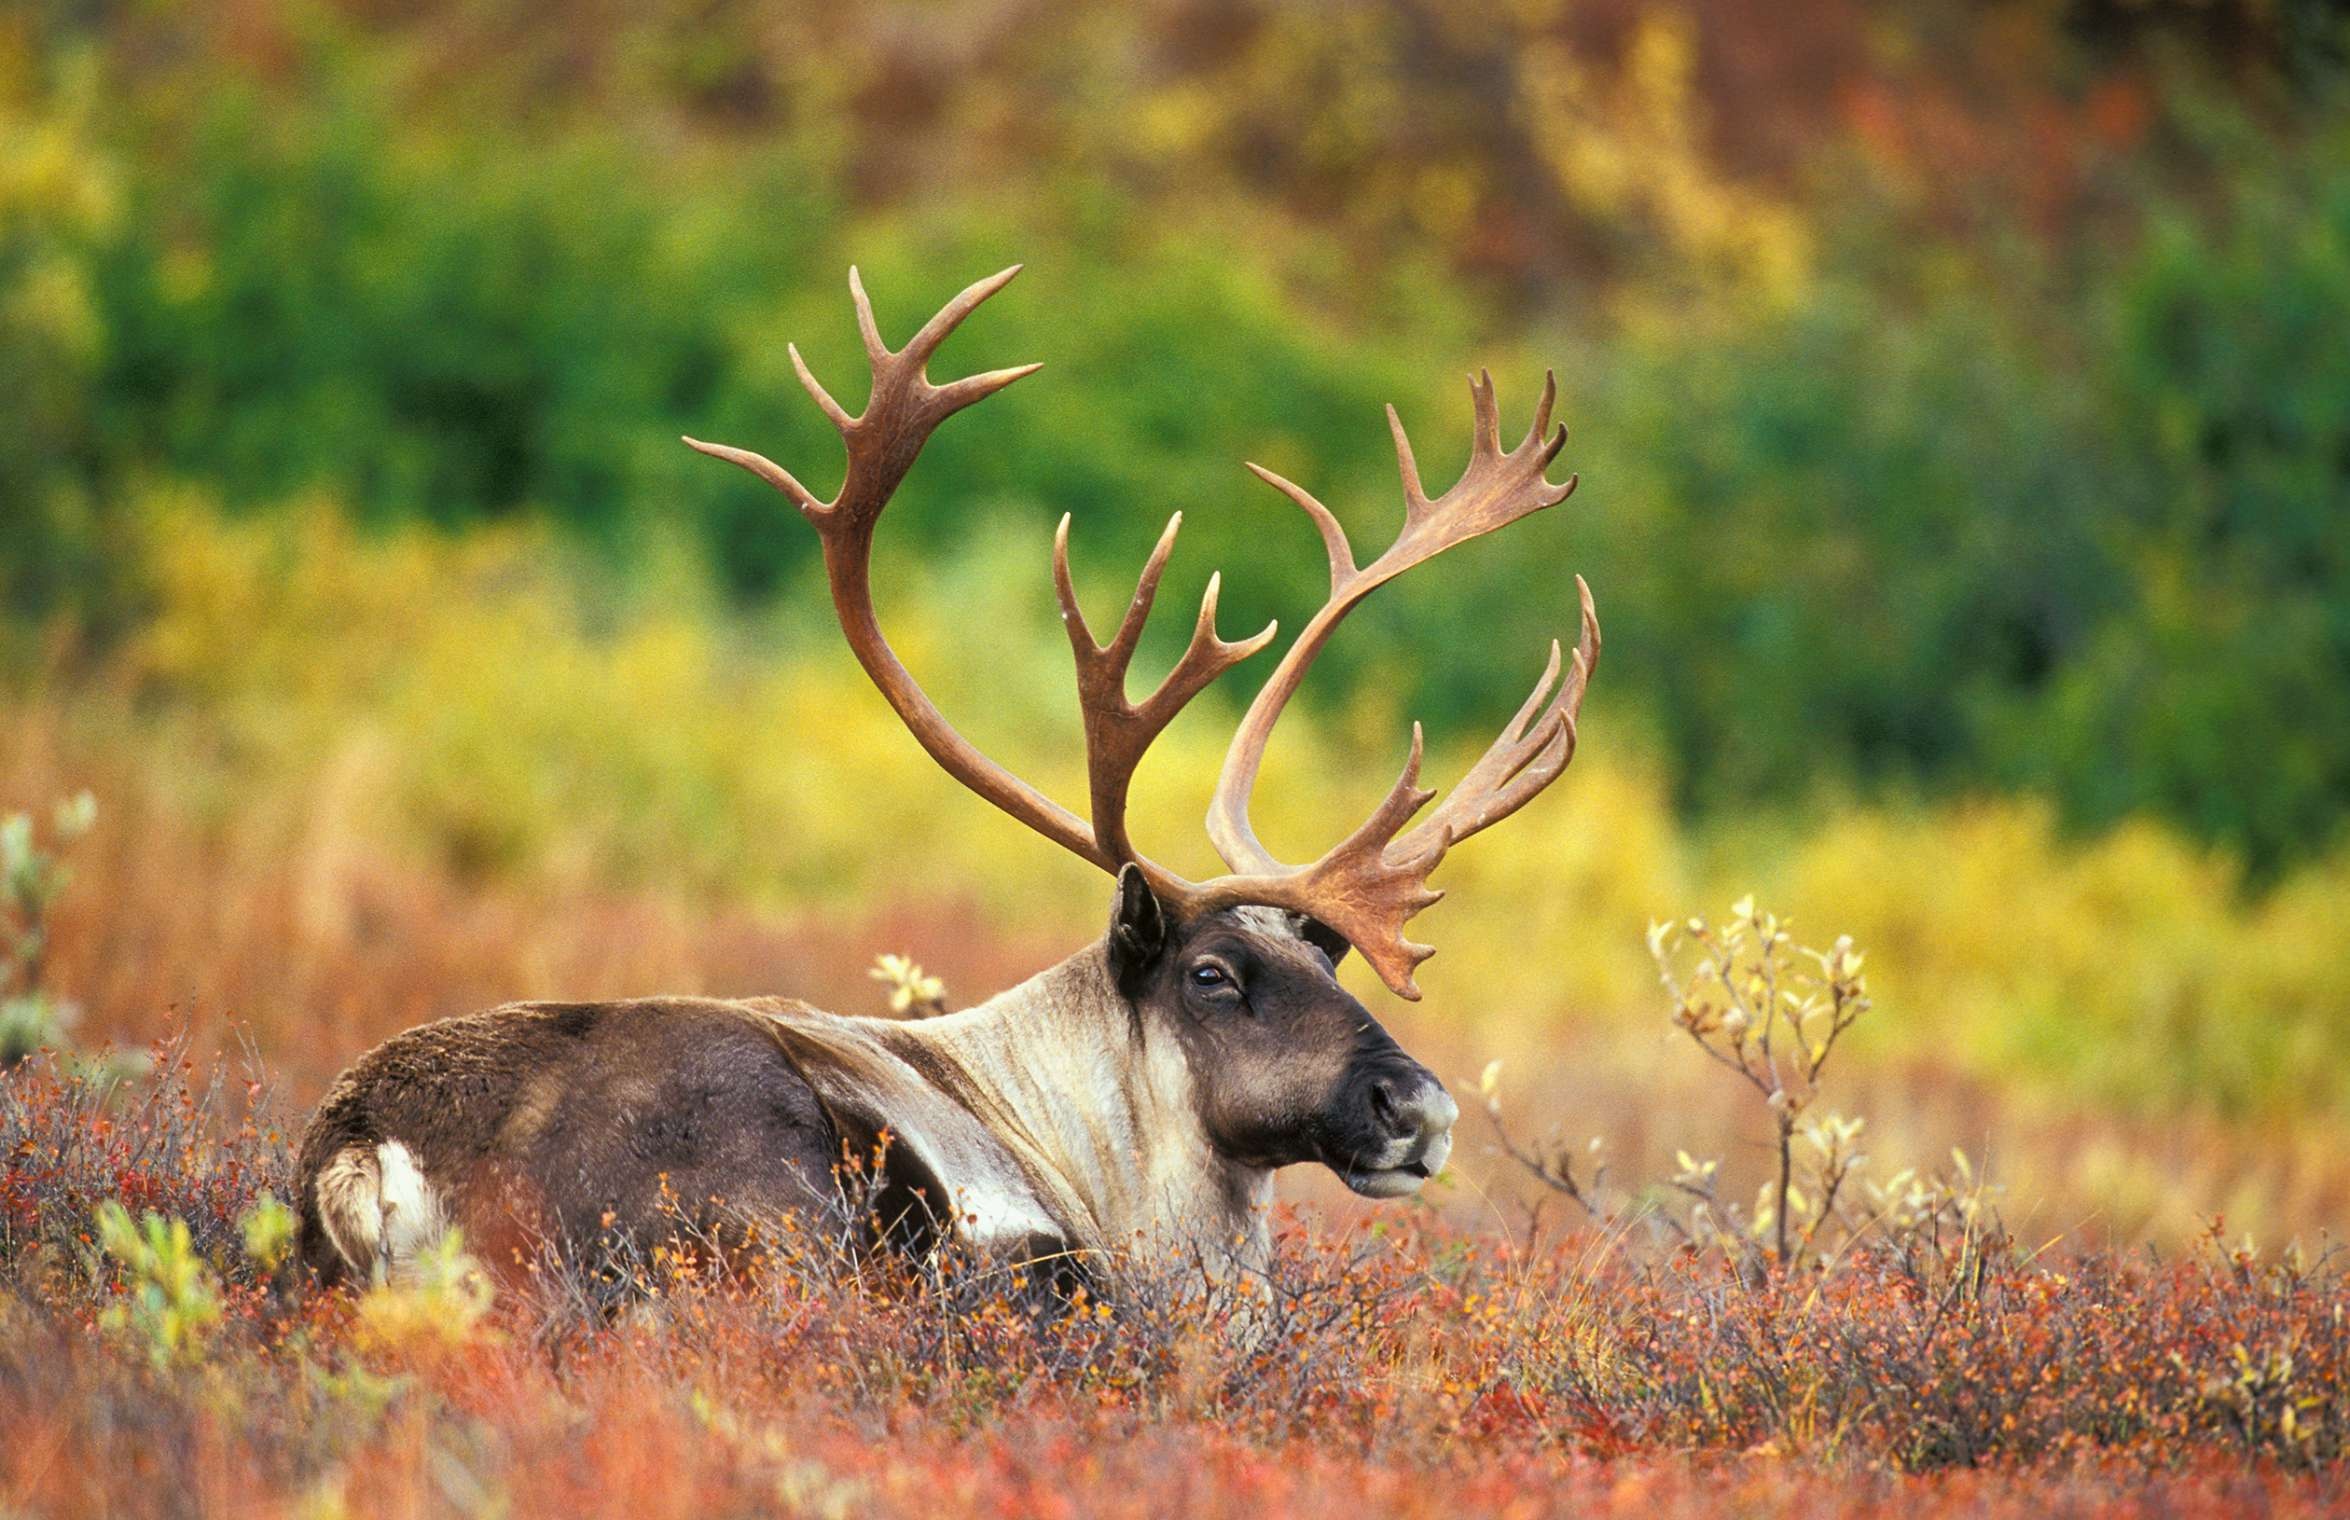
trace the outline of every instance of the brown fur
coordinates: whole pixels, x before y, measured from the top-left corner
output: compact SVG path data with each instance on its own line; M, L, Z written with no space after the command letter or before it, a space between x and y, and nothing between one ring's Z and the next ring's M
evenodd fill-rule
M664 1232L663 1178L686 1218L711 1229L748 1210L805 1208L833 1197L829 1174L843 1137L767 1026L776 1003L661 999L603 1004L521 1004L426 1025L388 1041L353 1066L330 1090L306 1132L298 1163L302 1258L330 1282L345 1272L320 1217L315 1184L322 1169L346 1150L394 1140L407 1147L481 1245L491 1233L516 1240L550 1235L573 1246L608 1236L642 1245Z

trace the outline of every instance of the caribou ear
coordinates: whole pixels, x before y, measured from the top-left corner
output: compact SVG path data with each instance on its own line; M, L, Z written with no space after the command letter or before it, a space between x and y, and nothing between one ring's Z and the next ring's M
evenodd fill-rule
M1157 961L1165 945L1167 933L1165 913L1139 867L1130 862L1121 867L1117 880L1115 904L1107 941L1111 968L1121 987L1128 988Z
M1351 947L1344 937L1318 920L1306 915L1299 915L1299 932L1306 941L1322 951L1328 958L1334 967L1343 960Z

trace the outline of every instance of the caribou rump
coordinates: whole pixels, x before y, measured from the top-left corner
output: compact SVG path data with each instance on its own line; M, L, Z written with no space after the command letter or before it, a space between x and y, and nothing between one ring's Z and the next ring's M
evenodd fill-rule
M782 998L519 1004L429 1024L389 1040L345 1071L311 1119L298 1160L300 1256L324 1280L398 1277L456 1226L487 1253L549 1242L567 1252L650 1247L683 1232L746 1232L789 1212L843 1208L843 1165L875 1161L856 1206L886 1240L915 1251L948 1238L984 1252L1075 1262L1088 1277L1114 1279L1125 1263L1195 1244L1244 1264L1264 1261L1274 1171L1319 1162L1367 1197L1406 1196L1446 1164L1457 1107L1434 1075L1404 1052L1334 974L1350 947L1404 999L1429 948L1404 938L1405 922L1440 896L1426 881L1451 847L1526 805L1568 766L1600 637L1589 589L1576 577L1581 630L1457 788L1414 826L1434 794L1419 784L1423 737L1415 724L1403 772L1367 820L1318 859L1297 865L1274 858L1251 827L1248 805L1271 732L1334 629L1376 587L1449 548L1565 499L1577 483L1545 478L1565 440L1548 378L1526 437L1505 450L1490 376L1472 378L1473 450L1458 482L1429 498L1399 417L1387 409L1403 483L1405 523L1390 548L1362 565L1330 509L1290 480L1248 467L1306 513L1327 549L1330 591L1244 713L1219 772L1206 830L1230 873L1193 883L1138 852L1124 817L1131 778L1151 742L1200 690L1272 642L1276 628L1230 642L1216 632L1219 579L1211 577L1187 649L1155 690L1134 701L1126 677L1182 519L1168 522L1109 641L1098 641L1076 603L1065 516L1053 543L1053 578L1076 664L1092 806L1083 819L990 760L950 726L887 644L871 602L870 555L875 523L931 433L948 416L1035 371L1035 364L934 384L925 367L944 339L1018 267L970 285L899 350L887 348L856 270L848 283L872 374L869 403L852 417L789 348L798 379L845 440L847 475L829 502L762 455L687 438L693 448L743 467L783 492L819 534L837 618L853 654L923 748L956 780L1034 830L1116 876L1104 937L1030 980L966 1010L916 1022L837 1016Z

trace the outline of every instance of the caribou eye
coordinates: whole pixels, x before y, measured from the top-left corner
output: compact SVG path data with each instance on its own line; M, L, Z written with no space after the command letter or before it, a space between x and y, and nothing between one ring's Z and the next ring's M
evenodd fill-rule
M1202 990L1216 990L1230 986L1233 982L1230 976L1222 967L1209 963L1204 963L1191 968L1190 978L1193 985Z

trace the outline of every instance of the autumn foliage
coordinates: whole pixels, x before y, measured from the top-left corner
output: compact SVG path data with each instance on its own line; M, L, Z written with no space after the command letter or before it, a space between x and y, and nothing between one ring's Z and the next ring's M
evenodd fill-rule
M262 1092L201 1068L178 1042L156 1050L153 1075L118 1086L38 1060L0 1092L0 1313L8 1329L0 1356L0 1495L39 1514L463 1510L498 1502L524 1513L1314 1513L1339 1502L1397 1514L1695 1513L1721 1502L1857 1514L2060 1505L2224 1514L2248 1503L2308 1514L2340 1502L2350 1416L2350 1332L2339 1265L2205 1247L2191 1254L2026 1252L1998 1230L1896 1235L1824 1269L1744 1271L1736 1257L1609 1234L1465 1231L1418 1214L1356 1229L1291 1217L1268 1276L1205 1283L1183 1262L1108 1302L1054 1296L1014 1273L968 1262L724 1273L682 1256L648 1264L622 1297L515 1263L489 1272L453 1253L404 1282L356 1295L309 1290L285 1266L270 1214L288 1162Z

